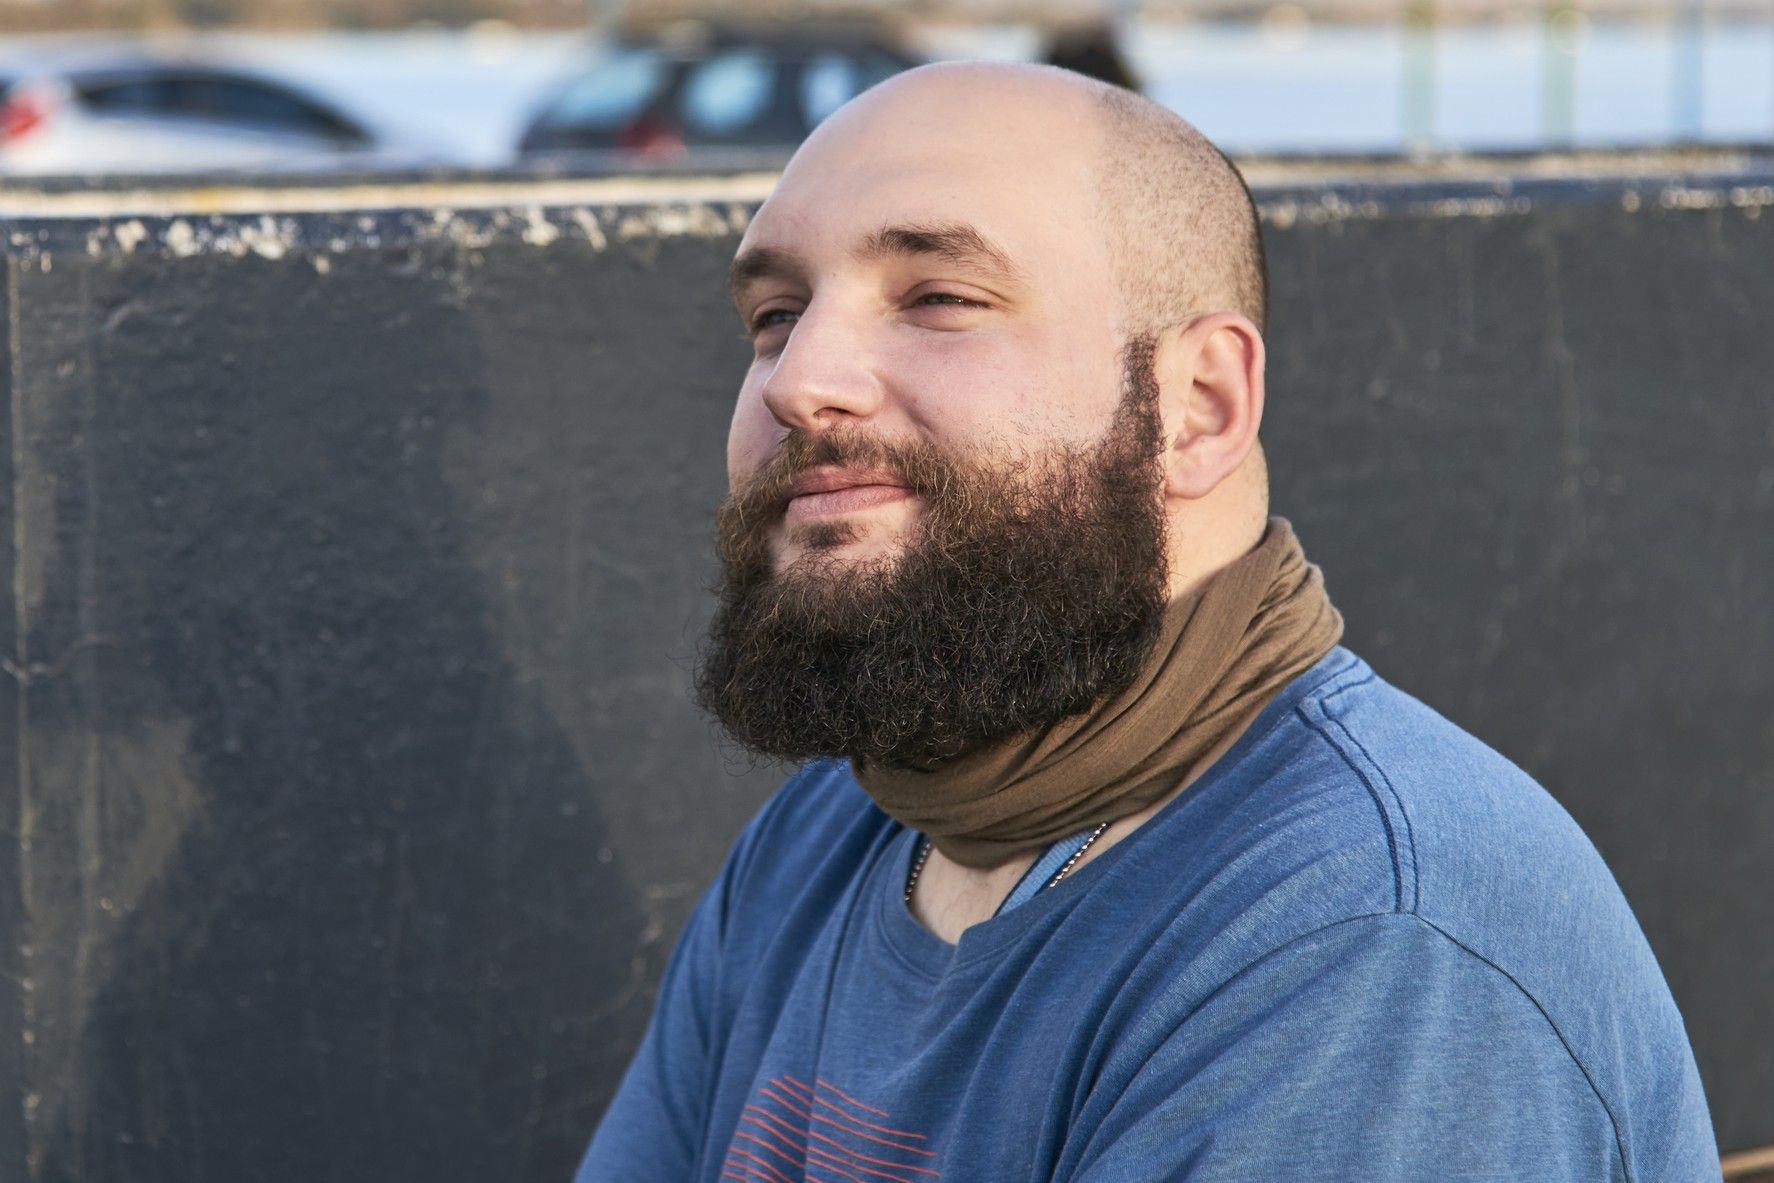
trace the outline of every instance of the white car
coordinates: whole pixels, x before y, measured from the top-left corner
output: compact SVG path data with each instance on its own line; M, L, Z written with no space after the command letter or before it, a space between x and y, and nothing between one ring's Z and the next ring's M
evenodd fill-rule
M7 72L0 66L0 175L83 175L369 167L428 162L401 159L360 122L293 86L230 67L189 60L140 56L84 65Z

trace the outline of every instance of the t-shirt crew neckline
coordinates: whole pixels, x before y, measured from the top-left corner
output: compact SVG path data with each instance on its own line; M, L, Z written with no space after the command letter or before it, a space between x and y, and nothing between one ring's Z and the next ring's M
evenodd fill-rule
M993 959L995 954L1088 890L1135 851L1151 843L1197 800L1236 768L1246 754L1297 708L1301 701L1359 662L1353 653L1338 645L1316 664L1298 676L1268 703L1242 735L1190 789L1178 795L1145 825L1055 885L1041 891L1019 907L966 928L957 944L951 944L926 928L912 914L904 898L904 884L921 835L901 825L878 863L866 889L876 898L875 917L881 938L911 972L932 981Z

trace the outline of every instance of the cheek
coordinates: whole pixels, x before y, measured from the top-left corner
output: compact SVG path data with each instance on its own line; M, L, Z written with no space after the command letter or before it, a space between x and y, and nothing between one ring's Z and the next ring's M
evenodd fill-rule
M1101 341L1079 344L1052 334L960 335L935 347L907 348L892 365L903 404L914 421L936 434L952 433L985 438L1033 434L1052 439L1094 439L1120 399L1119 364L1111 358L1093 356L1108 353Z
M893 376L893 386L900 404L912 420L938 434L976 434L977 427L1003 426L1007 415L1017 415L1029 403L1031 394L1025 354L1007 337L986 334L913 334L890 351L883 370Z
M729 486L735 488L767 461L782 433L781 427L777 424L758 394L756 384L748 381L738 397L730 424L726 457Z

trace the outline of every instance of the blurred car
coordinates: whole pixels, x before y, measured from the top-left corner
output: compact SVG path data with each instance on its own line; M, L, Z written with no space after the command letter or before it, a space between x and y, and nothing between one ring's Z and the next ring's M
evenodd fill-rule
M877 82L919 63L880 37L864 33L797 31L746 33L720 30L701 36L620 42L548 98L519 140L519 155L604 151L641 158L671 158L697 149L793 147L837 107Z
M382 144L368 128L324 101L293 86L232 67L185 60L139 57L85 64L14 70L0 77L0 175L197 172L403 163L400 152Z

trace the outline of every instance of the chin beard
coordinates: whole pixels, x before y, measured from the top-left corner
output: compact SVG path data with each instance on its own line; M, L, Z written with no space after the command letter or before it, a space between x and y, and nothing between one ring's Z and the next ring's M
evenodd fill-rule
M794 760L834 755L885 768L927 767L991 741L1039 729L1124 690L1149 660L1167 598L1165 526L1160 497L1160 434L1150 338L1130 342L1124 356L1124 395L1107 435L1087 449L1057 448L1027 460L993 465L946 455L926 446L890 444L849 431L791 434L763 471L722 505L717 524L723 571L718 603L696 673L696 698L739 744L762 756ZM808 523L795 534L805 554L784 570L773 569L768 531L781 521L793 480L806 469L823 463L887 470L898 474L920 499L918 522L901 550L871 560L844 562L833 552L855 536L843 520Z

